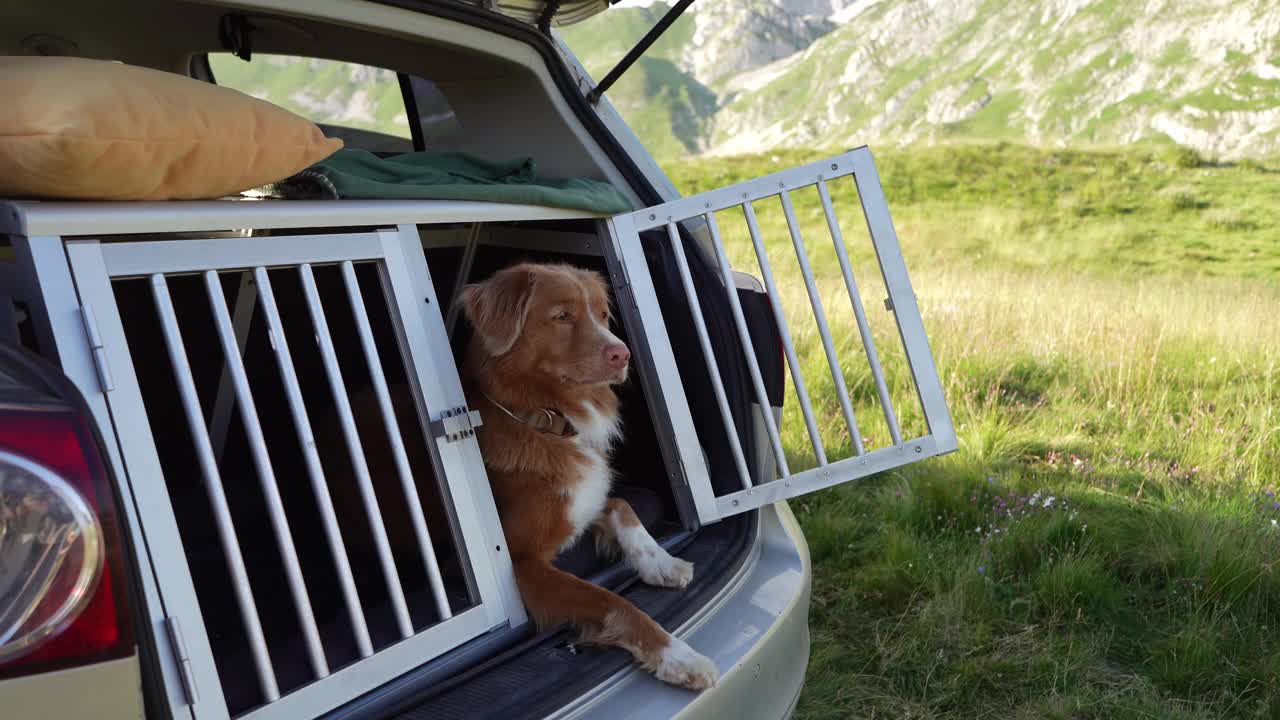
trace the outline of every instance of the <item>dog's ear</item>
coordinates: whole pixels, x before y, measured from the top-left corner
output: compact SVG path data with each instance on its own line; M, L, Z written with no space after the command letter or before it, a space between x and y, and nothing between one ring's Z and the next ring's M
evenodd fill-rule
M526 267L517 266L500 271L486 281L464 287L462 295L462 302L468 319L493 356L505 355L516 343L524 324L533 290L536 274Z

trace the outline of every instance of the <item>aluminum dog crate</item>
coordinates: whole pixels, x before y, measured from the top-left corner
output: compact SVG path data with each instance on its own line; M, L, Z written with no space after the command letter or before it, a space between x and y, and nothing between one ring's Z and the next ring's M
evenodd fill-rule
M153 634L168 646L163 669L172 705L203 717L306 717L315 716L498 628L519 626L525 619L473 431L478 416L467 411L416 225L369 222L360 210L374 208L380 217L456 222L461 211L474 218L475 202L383 206L355 202L335 225L365 229L245 237L232 226L285 227L315 221L295 205L287 216L268 203L170 203L168 218L146 212L155 205L24 203L9 227L18 259L12 296L31 305L40 346L55 350L66 373L81 387L101 427L115 429L108 449L124 488L135 544L147 550L152 570L147 587ZM218 655L197 586L208 568L191 564L174 507L197 494L216 530L217 553L231 589L246 652ZM322 462L314 408L320 402L331 403L350 464L350 477L373 543L383 602L370 604L354 582L350 546L336 520L333 470ZM403 495L391 500L408 512L421 587L406 587L403 557L392 558L383 521L390 510L387 496L375 496L366 459L371 441L389 450ZM160 385L177 400L192 452L187 471L165 462L143 387L156 385L157 346L170 376ZM428 449L449 522L428 529L405 446L416 438ZM324 542L322 568L314 560L318 550L295 545L299 505L281 494L286 478L308 488ZM140 358L138 320L121 314L125 285L145 286L159 342ZM246 486L262 497L272 548L242 541L251 523L227 499ZM247 319L261 317L276 374L265 378L246 369ZM365 367L378 418L357 429L344 371ZM247 707L229 704L219 675L233 665L251 666L258 699ZM411 427L392 407L393 393L383 370L400 365L414 404ZM231 423L252 462L253 476L229 476L224 457ZM439 565L442 535L455 547L461 577L447 594ZM324 368L325 385L302 388L295 367L307 353ZM278 555L281 584L264 588L263 574L245 570L264 554ZM261 419L261 393L284 396L288 414L280 423ZM286 425L303 461L287 468L279 462L280 425ZM325 594L337 597L342 617L322 619L312 609ZM376 340L369 315L380 314L395 337ZM288 623L297 639L281 642L272 623ZM281 311L282 285L293 289L292 314ZM523 215L561 217L573 214L533 207ZM287 617L265 615L263 602L288 608ZM220 372L207 372L209 348L216 348ZM337 314L347 317L347 332L329 329ZM323 272L330 282L323 302L317 279ZM279 658L306 658L287 672ZM496 206L495 215L521 215L510 207ZM175 474L191 486L175 493Z

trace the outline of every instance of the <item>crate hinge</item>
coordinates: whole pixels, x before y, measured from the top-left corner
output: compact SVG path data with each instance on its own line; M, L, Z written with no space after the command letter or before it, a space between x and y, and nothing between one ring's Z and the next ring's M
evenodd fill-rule
M165 617L164 624L172 652L179 670L183 688L185 705L194 705L197 698L195 680L188 652L177 619L172 617Z
M101 392L106 393L115 389L106 356L105 348L95 315L90 305L83 304L80 311L82 322L98 376Z
M447 443L457 442L466 438L474 436L476 427L483 425L480 413L464 406L446 409L439 417L431 422L432 437Z

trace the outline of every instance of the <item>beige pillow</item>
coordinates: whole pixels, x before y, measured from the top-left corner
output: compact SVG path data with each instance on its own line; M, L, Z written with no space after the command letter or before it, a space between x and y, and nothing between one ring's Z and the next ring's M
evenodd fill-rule
M342 141L326 138L315 124L282 108L236 91L171 73L106 61L53 57L0 57L0 197L21 197L123 200L199 199L220 197L283 179L337 151Z

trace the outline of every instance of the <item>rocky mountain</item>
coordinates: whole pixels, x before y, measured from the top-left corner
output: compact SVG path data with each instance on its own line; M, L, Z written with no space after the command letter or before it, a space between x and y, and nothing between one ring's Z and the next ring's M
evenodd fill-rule
M848 146L862 143L996 139L1042 144L1179 143L1224 160L1280 153L1280 4L1272 0L704 0L695 4L608 96L659 155L698 153L726 154L789 146ZM648 7L616 8L560 32L594 76L601 77L667 8L659 3Z

